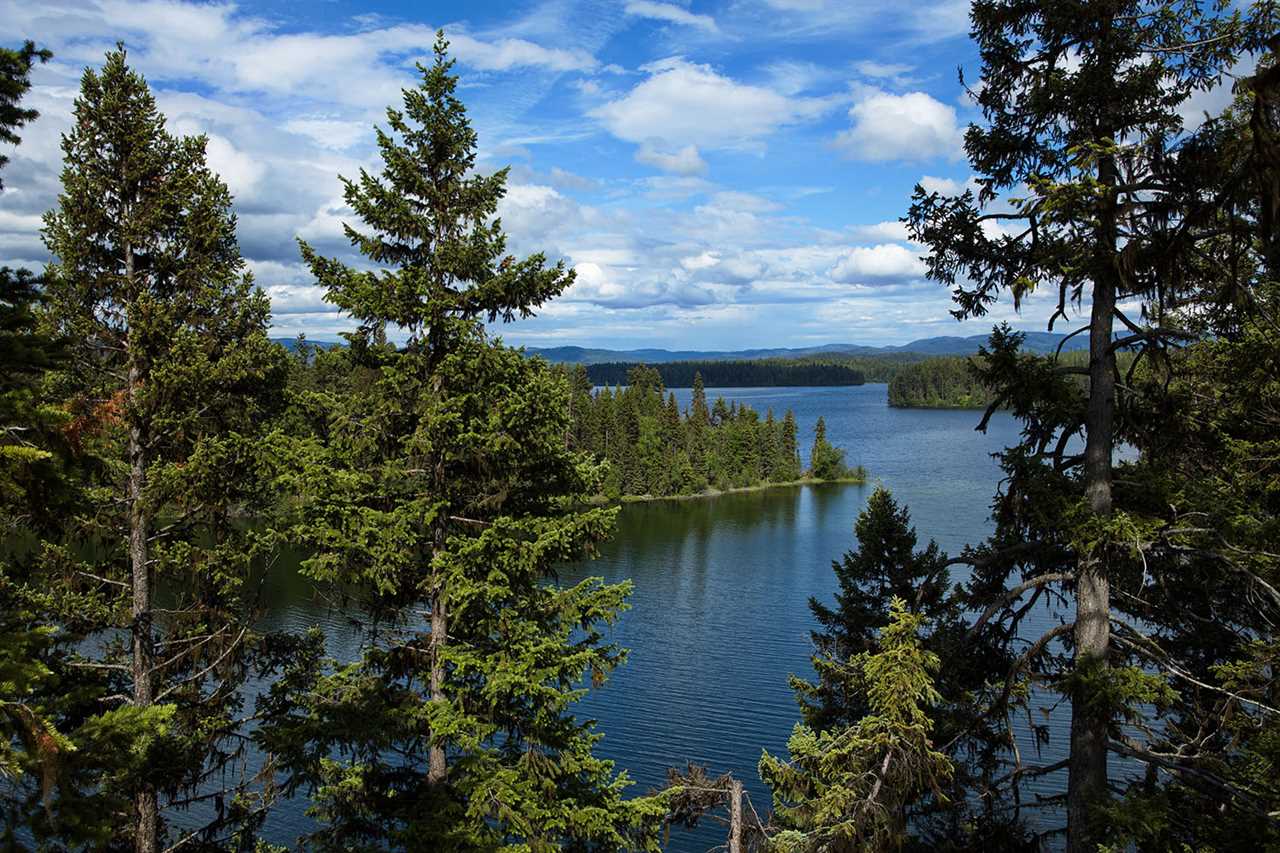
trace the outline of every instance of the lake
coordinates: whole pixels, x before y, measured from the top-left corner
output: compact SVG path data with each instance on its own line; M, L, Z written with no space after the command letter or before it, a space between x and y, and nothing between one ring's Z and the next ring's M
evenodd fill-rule
M994 416L985 435L974 431L980 412L888 408L884 384L833 388L707 389L711 401L718 395L781 416L789 407L796 415L805 457L818 416L826 419L829 441L846 450L848 463L865 465L872 481L867 485L828 484L729 494L706 500L660 501L623 506L616 535L595 561L563 567L560 578L568 584L590 575L635 582L630 608L611 633L611 639L632 650L628 663L578 706L581 715L599 720L605 738L597 749L635 779L634 794L662 784L667 768L691 761L707 765L715 775L729 770L744 780L753 806L763 815L771 802L755 771L762 748L785 755L785 742L798 716L787 675L810 675L810 595L830 602L836 585L830 563L855 545L851 526L877 481L909 507L922 543L933 537L950 554L984 538L989 530L989 507L1001 472L990 455L1017 440L1017 423L1005 413ZM354 653L354 634L346 617L313 604L301 583L275 584L270 627L298 629L320 624L331 635L335 655ZM267 827L272 840L287 844L310 825L299 803L280 804ZM690 853L724 843L724 830L714 823L691 833L673 830L669 850ZM1064 780L1060 774L1036 781L1039 788L1061 790ZM689 403L690 389L675 390L682 407ZM1057 708L1054 721L1066 725L1068 710ZM1042 757L1050 763L1064 754L1055 748ZM1035 758L1029 739L1022 754Z

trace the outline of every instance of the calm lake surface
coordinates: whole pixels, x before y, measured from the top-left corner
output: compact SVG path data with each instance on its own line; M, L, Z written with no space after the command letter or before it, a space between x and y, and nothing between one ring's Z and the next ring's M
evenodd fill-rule
M781 755L798 714L787 681L791 673L810 676L810 595L830 602L836 585L830 563L855 545L851 526L877 481L909 507L922 544L932 537L950 554L984 538L990 529L989 508L1001 472L990 455L1017 440L1017 425L1006 413L994 416L986 434L975 432L979 412L891 409L884 384L831 388L707 389L710 399L721 396L779 416L790 407L796 414L805 456L819 415L826 419L829 440L847 451L847 462L867 467L872 484L807 486L725 495L714 499L631 504L622 508L616 534L596 561L564 567L560 579L568 584L589 576L635 582L630 608L612 632L612 639L631 650L629 662L577 707L581 716L597 719L605 736L598 749L635 780L634 794L662 785L667 768L691 762L706 764L714 774L731 771L744 780L752 803L762 817L770 805L768 791L758 781L755 768L762 748ZM341 657L356 651L349 619L312 601L303 583L277 584L270 622L276 628L324 627L332 640L331 653ZM268 826L270 839L288 844L311 825L299 802L279 805ZM668 850L691 853L724 843L724 830L713 823L692 832L673 831ZM1040 788L1062 790L1063 778L1038 780ZM1064 755L1053 744L1041 757L1048 764ZM1069 711L1060 707L1050 714L1065 727ZM1035 762L1034 746L1024 738L1023 756ZM675 390L682 407L689 405L690 389Z

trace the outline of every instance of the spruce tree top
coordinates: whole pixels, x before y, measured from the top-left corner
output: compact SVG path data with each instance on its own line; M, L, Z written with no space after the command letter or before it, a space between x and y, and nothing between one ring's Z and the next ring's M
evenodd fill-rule
M362 169L357 180L343 179L345 199L367 228L343 227L353 247L381 269L375 272L353 270L335 259L321 257L305 241L299 241L304 259L328 294L325 298L361 322L361 336L377 338L388 320L409 333L409 349L438 353L448 340L485 317L489 322L530 316L535 308L567 289L574 276L561 262L549 267L542 253L519 261L506 253L506 240L495 212L505 193L507 168L488 176L475 174L477 137L455 92L458 80L447 57L448 42L440 30L434 46L434 63L429 67L418 64L423 84L403 91L404 109L387 108L389 131L375 130L384 168L375 176Z

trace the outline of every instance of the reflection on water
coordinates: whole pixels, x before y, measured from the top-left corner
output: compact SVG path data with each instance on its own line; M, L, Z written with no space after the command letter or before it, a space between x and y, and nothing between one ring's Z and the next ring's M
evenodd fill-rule
M569 584L589 575L635 582L631 608L613 630L612 639L631 650L629 662L579 706L581 715L599 720L605 737L598 749L636 780L635 794L661 784L667 767L691 761L707 764L714 773L732 771L744 779L754 807L763 814L769 806L768 793L756 780L755 767L762 748L781 753L798 715L786 680L790 673L810 674L810 595L829 600L836 586L830 563L853 545L852 525L872 486L824 485L732 494L709 500L655 502L623 507L616 535L594 562L563 567L560 580ZM847 450L849 464L861 464L909 507L922 540L934 538L950 553L987 535L989 507L1000 473L990 454L1017 440L1017 426L1008 416L996 415L986 436L974 431L978 413L889 409L883 384L858 387L708 390L765 410L794 409L806 452L817 416L825 416L830 441ZM331 637L330 652L340 658L354 654L356 637L348 617L312 597L308 586L294 575L297 554L281 561L270 588L270 627L297 630L320 624ZM302 802L280 806L268 827L274 840L289 843L306 824ZM671 851L702 851L723 841L722 831L715 824L693 833L672 832ZM689 389L676 391L682 405L689 403ZM1023 754L1035 756L1028 740ZM1065 723L1065 710L1053 712Z

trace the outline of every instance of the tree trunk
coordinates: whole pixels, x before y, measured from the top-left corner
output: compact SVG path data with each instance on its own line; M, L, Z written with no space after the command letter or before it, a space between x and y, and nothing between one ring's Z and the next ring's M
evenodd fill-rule
M1086 683L1103 675L1108 663L1110 601L1105 550L1080 557L1077 568L1074 638L1076 648L1075 673L1088 676L1078 680L1073 688L1068 790L1068 850L1072 853L1093 853L1097 847L1093 811L1107 796L1107 742L1112 710L1097 701ZM1089 396L1086 417L1086 440L1084 474L1085 497L1092 515L1104 518L1112 514L1112 458L1114 442L1115 386L1113 339L1114 312L1120 273L1117 267L1115 199L1109 196L1100 202L1090 335ZM1099 168L1099 180L1108 187L1116 184L1115 162L1104 156Z
M430 692L432 702L443 702L447 698L444 687L445 669L442 653L448 634L448 622L445 599L445 591L438 567L433 572L434 576L430 602L431 622L430 645ZM435 738L433 734L428 756L429 763L427 780L429 785L439 785L445 781L447 774L445 744ZM446 532L445 525L437 520L434 528L432 559L436 558L443 550ZM436 464L436 482L440 484L443 480L442 465Z
M128 382L130 428L128 443L129 468L128 493L130 511L129 556L132 595L131 610L133 704L140 708L151 707L154 695L154 640L152 630L152 569L148 557L149 517L143 498L146 479L146 440L137 416L137 402L143 383L142 372L134 355L131 351ZM158 802L155 788L145 783L135 798L136 823L135 834L135 850L139 853L156 853L158 841ZM134 274L134 258L130 247L125 246L126 277L132 282Z
M445 700L444 683L445 669L441 652L447 632L447 616L443 599L443 590L438 590L433 593L431 600L431 637L430 641L431 655L430 689L432 702ZM442 783L448 774L444 744L433 738L429 751L428 783L434 785Z
M742 803L743 787L741 782L735 779L731 781L729 793L730 823L728 846L729 853L742 853Z

